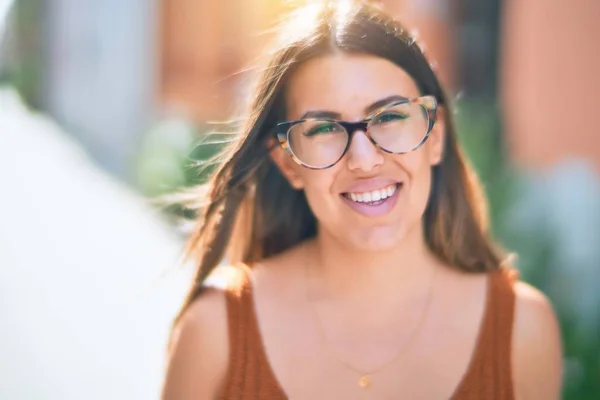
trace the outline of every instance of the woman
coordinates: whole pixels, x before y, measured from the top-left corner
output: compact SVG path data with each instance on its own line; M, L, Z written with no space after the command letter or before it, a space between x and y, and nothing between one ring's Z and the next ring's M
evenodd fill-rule
M516 280L486 233L486 213L480 186L458 147L448 103L434 72L413 40L398 24L368 5L328 2L322 5L309 5L286 23L279 46L261 76L243 128L211 180L201 223L190 241L190 252L200 257L196 279L174 328L163 397L167 399L513 399L558 399L561 373L559 336L555 316L543 294ZM231 265L226 288L209 287L205 281L225 257Z

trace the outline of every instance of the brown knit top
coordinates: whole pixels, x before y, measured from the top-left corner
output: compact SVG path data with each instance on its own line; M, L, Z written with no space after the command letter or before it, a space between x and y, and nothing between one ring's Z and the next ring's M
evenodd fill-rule
M451 399L460 400L510 400L514 399L511 372L511 342L515 297L512 285L517 275L512 271L503 269L489 273L487 297L487 302L477 338L477 342L468 367ZM240 286L227 292L227 304L230 352L229 367L223 388L219 398L229 400L273 400L288 399L276 378L265 353L255 311L250 280L246 278Z

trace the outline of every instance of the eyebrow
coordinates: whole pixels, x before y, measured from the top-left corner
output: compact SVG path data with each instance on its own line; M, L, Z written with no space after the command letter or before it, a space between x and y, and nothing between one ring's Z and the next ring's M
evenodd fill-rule
M393 102L407 100L407 98L403 96L397 95L392 95L385 98L376 101L364 108L364 115L369 115L381 108ZM303 114L300 119L316 118L333 119L340 119L342 115L338 112L322 110L315 110L313 111L308 111Z
M364 111L366 115L369 115L373 113L379 109L389 104L394 102L408 100L406 97L398 95L392 95L377 101L376 101L365 108Z

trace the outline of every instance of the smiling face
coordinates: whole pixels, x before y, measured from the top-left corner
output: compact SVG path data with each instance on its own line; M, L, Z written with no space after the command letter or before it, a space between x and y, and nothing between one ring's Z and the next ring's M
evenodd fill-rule
M320 234L330 235L349 246L366 251L382 251L394 247L410 233L420 233L422 216L427 205L431 182L431 167L441 160L443 144L443 122L439 115L426 143L417 150L404 154L389 154L377 148L360 127L355 133L345 155L332 167L320 170L310 169L297 164L279 147L271 156L293 187L304 190L309 204L318 222ZM286 87L285 100L288 120L296 120L308 116L325 115L346 121L359 121L372 114L372 109L387 105L399 97L416 98L420 96L417 85L410 76L399 67L385 59L367 55L346 54L342 53L314 58L304 63L293 73ZM330 127L316 134L328 134ZM320 146L318 142L310 146Z

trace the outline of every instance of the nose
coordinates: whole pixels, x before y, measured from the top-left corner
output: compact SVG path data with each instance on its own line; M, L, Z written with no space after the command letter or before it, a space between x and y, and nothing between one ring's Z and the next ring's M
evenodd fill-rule
M384 157L381 151L371 141L364 131L360 130L356 130L351 140L347 155L347 164L349 169L354 171L369 172L384 163Z

